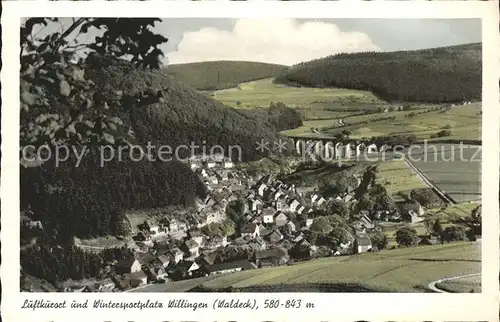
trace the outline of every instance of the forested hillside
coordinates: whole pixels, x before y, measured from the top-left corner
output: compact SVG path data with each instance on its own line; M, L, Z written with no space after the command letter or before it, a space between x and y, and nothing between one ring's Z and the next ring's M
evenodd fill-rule
M195 63L177 64L170 65L164 69L166 73L178 80L199 90L211 90L231 88L238 86L238 84L268 77L274 77L285 70L287 66L257 62L235 61L208 61Z
M480 43L412 51L384 52L370 52L347 54L339 54L299 64L291 68L277 77L274 82L298 86L323 87L337 87L372 91L382 99L390 101L415 101L439 103L444 102L458 102L466 100L480 100L482 84L482 47Z
M159 207L169 205L190 205L197 196L204 196L204 187L195 174L185 165L177 161L151 161L144 157L139 161L131 160L125 153L120 161L117 156L102 166L98 146L90 142L88 154L79 166L75 167L75 158L56 166L52 160L37 167L21 167L21 194L23 207L30 205L33 211L43 222L57 240L66 240L74 236L86 237L110 234L126 234L129 227L123 214L126 209ZM90 55L86 62L86 76L100 88L99 95L110 98L119 90L133 96L147 90L157 91L161 97L158 102L138 108L125 104L117 111L108 110L109 116L115 116L132 130L125 139L131 143L144 147L150 142L152 146L168 145L173 151L177 146L205 145L208 151L211 146L218 145L228 151L229 146L240 146L243 160L251 160L259 157L254 144L262 139L272 141L277 135L274 127L227 107L187 86L178 83L160 71L141 69L128 62L98 55ZM187 157L191 150L182 148L180 157ZM235 159L241 156L232 155Z

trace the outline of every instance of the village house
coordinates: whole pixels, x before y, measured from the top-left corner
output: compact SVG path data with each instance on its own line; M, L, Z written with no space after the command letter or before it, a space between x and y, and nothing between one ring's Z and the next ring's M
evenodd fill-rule
M343 199L344 202L346 203L350 203L355 202L355 200L353 196L349 194L346 194Z
M206 273L206 275L210 276L222 274L226 274L240 271L253 269L257 267L247 260L240 260L238 261L229 262L210 265L203 268Z
M39 220L33 220L31 216L33 215L33 212L29 211L24 211L26 212L22 212L20 217L21 221L21 224L26 227L33 229L38 229L43 230L43 226L41 221Z
M411 211L415 213L417 217L418 216L422 216L425 212L422 206L416 201L408 201L410 202L406 202L401 205L401 211L402 215Z
M164 267L149 267L144 270L144 271L148 278L151 282L153 281L164 280L168 278L168 274L165 269Z
M204 267L212 265L215 263L216 255L216 254L212 252L213 253L202 252L198 258L196 259L196 263L197 263L199 267Z
M194 240L193 239L189 239L184 242L181 247L184 252L190 257L198 257L199 253L199 249L200 245Z
M216 234L210 238L206 244L206 248L211 249L215 249L220 247L224 247L228 245L227 238L226 236L222 236L218 234Z
M172 257L175 264L176 264L183 260L184 256L184 253L178 248L176 247L172 249L166 254Z
M275 207L277 211L287 211L288 209L288 204L285 197L280 197L279 199L275 201L274 206Z
M372 247L372 245L371 241L369 237L366 233L358 233L355 238L354 245L354 252L359 254L365 252L369 251Z
M255 238L259 236L260 234L260 226L254 223L248 223L243 226L241 230L241 236L243 237L247 237Z
M257 251L261 250L265 250L267 245L266 244L265 240L261 238L255 238L251 243L250 241L249 246L252 250Z
M136 272L125 274L122 279L120 285L126 285L130 287L137 287L141 285L147 284L147 276L142 270Z
M269 207L264 209L260 215L264 224L270 224L274 222L274 216L277 210L271 207Z
M134 273L140 271L141 271L141 263L133 256L129 256L127 257L122 259L118 261L117 265L115 267L117 273L121 274Z
M250 200L250 210L253 212L259 212L263 209L264 203L259 199L258 198Z
M196 274L200 267L196 262L188 260L179 263L176 267L176 271L182 278L191 277Z
M260 197L264 197L265 193L267 189L267 185L262 183L262 184L259 185L257 189L257 192Z
M203 168L200 170L200 174L203 178L207 178L209 175L207 171L205 171L207 170Z
M225 160L224 162L223 160L223 167L227 169L230 169L234 167L234 163L233 162L229 160Z
M97 292L112 292L116 287L116 285L114 281L110 278L106 278L96 282L95 285L94 290Z
M262 222L262 218L258 215L251 217L248 222L254 224L261 224Z
M282 212L277 212L274 217L274 221L276 225L276 226L281 227L279 226L284 226L288 221L288 217Z
M415 223L423 221L424 219L418 215L415 211L411 210L406 211L408 212L403 212L401 215L401 219L404 221L411 223Z
M313 194L311 197L311 203L317 205L315 206L320 206L326 203L326 199L321 196L322 195L317 194Z
M363 228L370 230L375 228L375 225L369 217L369 216L365 214L360 218L360 222Z
M302 226L306 229L310 227L313 224L314 220L313 218L309 217L306 215L307 216L303 216L301 222Z
M153 224L151 220L145 220L141 228L147 231L152 234L158 234L160 228L158 224Z
M278 230L276 229L274 229L271 233L266 236L266 239L271 243L275 244L281 241L284 237L282 233Z
M180 238L186 235L187 226L186 223L185 223L173 218L171 219L164 217L160 222L160 224L166 225L168 228L168 234L173 237L176 238Z
M228 173L225 171L216 171L215 174L216 178L217 176L218 182L228 181L226 180L230 179L228 177Z
M143 244L148 244L152 243L152 240L151 235L149 231L139 231L133 238L135 241L145 243Z
M195 241L199 245L203 245L204 238L204 234L200 231L202 230L191 230L189 231L188 232L188 238L189 238Z
M169 256L165 255L159 255L158 257L157 255L155 266L160 266L164 268L168 267L171 261L173 261L173 258Z
M217 185L219 182L218 178L214 175L207 177L206 179L206 183L212 185Z
M300 206L301 205L299 201L296 199L292 199L289 203L289 210L292 212L296 212L296 211Z
M288 221L285 226L289 228L288 229L292 232L296 232L301 227L297 227L298 223L292 221Z
M288 263L289 257L286 250L280 248L276 248L267 250L259 251L255 253L255 263L257 267L279 266Z
M205 164L206 168L209 169L213 168L217 166L217 163L215 161L211 160L207 160Z

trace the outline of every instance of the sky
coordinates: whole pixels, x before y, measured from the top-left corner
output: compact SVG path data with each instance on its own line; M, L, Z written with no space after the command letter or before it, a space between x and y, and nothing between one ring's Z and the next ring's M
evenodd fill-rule
M215 18L211 19L201 18L166 18L153 29L170 40L160 48L165 52L164 64L173 64L220 60L232 60L255 61L290 65L343 52L408 50L446 46L481 41L481 19L322 19L318 20L306 19L231 19ZM99 34L94 32L86 36L89 40Z

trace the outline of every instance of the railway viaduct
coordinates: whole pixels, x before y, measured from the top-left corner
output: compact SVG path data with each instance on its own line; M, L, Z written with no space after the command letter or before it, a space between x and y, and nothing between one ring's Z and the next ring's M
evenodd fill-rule
M290 138L292 139L297 153L302 156L317 156L325 160L340 159L347 159L361 155L362 153L371 154L376 154L388 150L390 146L383 144L376 144L371 142L353 141L335 141L331 139L305 138Z

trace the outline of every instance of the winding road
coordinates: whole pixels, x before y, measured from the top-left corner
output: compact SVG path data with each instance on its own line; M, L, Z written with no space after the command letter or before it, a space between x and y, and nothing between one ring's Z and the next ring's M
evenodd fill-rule
M481 273L473 273L475 274L470 274L458 276L449 277L440 279L432 282L428 285L428 288L432 291L436 293L451 293L437 287L439 284L447 281L456 280L464 278L466 278L481 275Z

